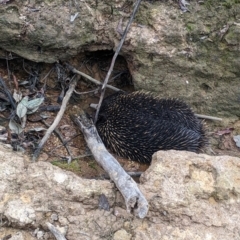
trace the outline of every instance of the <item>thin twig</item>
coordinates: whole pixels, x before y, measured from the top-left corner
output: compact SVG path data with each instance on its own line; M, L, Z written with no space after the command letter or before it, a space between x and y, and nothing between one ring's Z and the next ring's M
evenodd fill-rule
M91 103L90 106L92 108L96 110L98 105L98 104Z
M106 86L110 77L111 74L117 57L125 40L126 37L131 24L140 5L141 1L142 0L137 0L137 1L135 5L134 9L132 13L129 21L127 25L121 40L116 50L114 55L109 69L103 84L102 86L100 99L98 105L96 112L95 118L94 120L94 124L96 124L98 117L99 111L104 97Z
M197 118L206 119L216 121L222 121L222 118L215 117L206 115L198 114L194 114ZM96 110L98 105L98 104L91 103L90 106L92 108Z
M55 135L59 138L63 145L66 149L70 157L70 159L68 163L70 163L72 159L72 155L68 145L64 143L66 142L65 141L62 135L58 129L56 127L54 130ZM46 121L42 120L42 121L47 127L51 127L50 126L47 122L46 124ZM54 150L55 149L51 150L54 151Z
M23 58L23 68L25 72L32 76L35 76L25 68L25 62Z
M121 72L117 74L109 80L109 83L113 82L114 80L115 79L125 73L127 72L125 71L121 71Z
M9 69L9 62L7 61L9 61L7 57L7 52L6 55L6 61L8 76L8 80L11 87L11 73Z
M52 133L59 123L66 109L67 104L73 92L80 77L76 77L75 74L72 79L71 83L67 92L66 93L65 97L63 99L61 107L54 121L50 127L46 132L44 136L40 142L38 146L33 155L32 160L35 161L38 159L40 152L46 142Z
M46 86L46 82L47 82L46 80L48 76L50 75L50 74L54 70L54 67L51 68L50 71L40 80L40 82L44 81L43 89L45 89ZM45 80L45 81L44 80Z
M78 74L86 78L90 81L96 84L97 85L101 85L103 84L99 81L80 71L79 71L69 64L67 63L64 64L69 68L69 70L72 72L76 74ZM119 89L113 86L109 85L105 86L115 91L121 91L121 89Z
M82 95L91 93L98 92L98 88L96 88L96 89L88 91L83 92L79 92L76 90L74 90L74 94L75 93L78 95Z
M222 121L222 118L221 118L210 116L199 114L195 114L196 117L206 119L218 121Z
M10 102L12 107L15 111L16 108L16 105L14 100L10 91L7 87L4 81L1 77L0 75L0 88L2 85L4 92L4 93L8 98L9 102Z
M88 153L90 154L85 154L76 156L73 158L74 160L82 158L89 157L93 156L92 153Z
M74 140L72 139L74 139L79 136L80 136L80 133L78 133L76 134L69 139L67 140L65 140L62 142L64 146L68 144L70 142ZM51 152L57 149L62 146L61 144L61 146L57 146L56 148L51 151Z

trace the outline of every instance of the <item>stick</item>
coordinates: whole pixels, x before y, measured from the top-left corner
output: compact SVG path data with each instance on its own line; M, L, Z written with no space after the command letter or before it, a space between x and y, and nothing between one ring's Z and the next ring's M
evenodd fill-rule
M54 132L57 137L59 138L62 143L61 147L62 146L64 146L69 155L69 158L68 163L71 163L72 157L72 155L70 149L67 144L66 144L62 135L58 129L56 127L53 132ZM42 121L49 129L50 125L45 122L47 121L42 120ZM53 151L56 149L51 150Z
M8 98L9 102L10 102L12 107L15 111L16 108L16 105L13 98L11 93L7 87L4 81L1 77L0 75L0 86L2 86L4 91L4 93Z
M52 133L59 123L64 113L68 102L71 96L80 77L75 78L75 74L72 79L72 81L67 92L66 93L65 97L63 99L61 107L54 121L50 127L49 127L44 136L40 142L33 155L32 160L35 161L38 159L40 152L46 142Z
M95 116L94 123L95 124L96 124L98 117L99 111L104 97L106 86L110 77L111 74L117 57L123 44L126 37L131 24L138 9L141 2L141 0L137 0L136 4L135 5L134 9L132 13L129 21L127 25L121 40L116 50L114 55L109 69L103 84L102 86L100 99L98 105Z
M96 89L88 91L83 92L79 92L75 90L74 89L74 93L78 95L82 95L91 93L98 92L98 88L96 88Z
M48 222L46 224L48 228L55 237L57 240L67 240L63 235L55 226Z
M221 118L210 116L199 114L195 114L196 117L206 119L218 121L222 121L222 118Z
M116 185L125 200L126 207L128 212L134 211L134 214L140 218L144 218L147 214L148 210L148 203L147 201L139 189L135 181L126 173L118 162L106 149L101 139L98 134L97 130L92 122L88 119L84 113L77 117L72 115L74 121L80 128L83 133L88 146L98 164L102 166L106 172L107 172L111 179Z
M198 114L194 114L196 117L206 119L217 121L222 121L222 118L215 117L206 115ZM98 105L98 104L91 103L90 106L92 108L96 110Z
M96 84L97 85L101 85L103 84L99 81L80 71L79 71L69 64L67 63L65 63L65 64L70 71L74 73L82 76L86 78L90 81ZM115 91L121 91L121 89L115 87L110 85L107 85L105 86Z
M222 118L221 118L210 116L199 114L194 114L196 117L206 119L218 121L222 121ZM97 105L99 104L95 104L91 103L90 106L92 108L96 110L97 109Z

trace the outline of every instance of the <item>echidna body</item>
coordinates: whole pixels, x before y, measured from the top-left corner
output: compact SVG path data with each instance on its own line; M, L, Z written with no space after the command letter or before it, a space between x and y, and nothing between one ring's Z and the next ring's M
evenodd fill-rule
M106 147L118 155L129 159L141 162L149 163L153 153L159 150L169 150L171 149L198 152L203 148L206 143L206 139L202 123L195 117L193 112L186 103L175 99L162 99L155 97L148 93L140 92L136 92L127 94L119 92L104 99L99 113L99 117L96 125L99 134Z

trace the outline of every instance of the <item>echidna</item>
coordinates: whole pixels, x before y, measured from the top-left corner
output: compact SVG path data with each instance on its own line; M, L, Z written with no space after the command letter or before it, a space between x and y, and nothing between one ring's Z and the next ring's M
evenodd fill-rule
M132 160L146 163L150 163L153 153L159 150L167 150L171 149L198 152L206 145L206 138L202 123L197 119L192 111L185 102L174 99L162 99L155 97L148 93L140 92L129 93L129 94L118 92L104 99L100 110L98 119L96 126L99 134L106 147L118 155Z

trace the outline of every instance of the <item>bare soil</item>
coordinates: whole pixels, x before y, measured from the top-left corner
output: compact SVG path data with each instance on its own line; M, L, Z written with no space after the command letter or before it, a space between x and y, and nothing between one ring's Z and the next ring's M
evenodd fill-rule
M72 121L70 115L81 108L91 116L94 116L94 111L89 107L90 103L98 103L99 95L99 88L82 77L77 86L76 91L82 94L74 94L60 123L58 129L70 150L73 160L69 165L67 162L69 155L62 143L56 134L52 134L40 155L39 161L48 161L55 165L74 172L78 175L85 178L106 178L105 172L95 161L87 147L85 141L81 132ZM58 99L62 91L61 85L66 84L66 90L69 79L64 82L64 73L69 78L68 72L63 69L61 74L57 73L55 64L34 63L17 57L10 60L0 59L0 75L8 87L12 94L17 87L22 95L32 97L39 93L44 92L45 100L42 105L49 106L60 106ZM212 155L223 155L240 156L240 151L233 140L233 135L238 135L235 129L240 130L240 120L236 121L223 129L218 122L213 122L206 120L206 127L210 141L210 147L206 149L206 153ZM103 81L111 62L112 52L106 51L90 53L71 59L70 63L77 69L87 74L100 81ZM17 142L30 156L33 152L33 149L37 146L37 142L43 137L45 131L35 132L31 136L30 129L41 127L48 128L46 124L50 125L53 121L57 113L46 111L42 112L38 111L28 116L28 120L24 132L21 136L17 136L18 140ZM115 77L110 84L127 91L134 91L129 71L125 61L121 56L117 60L111 79ZM135 162L115 156L126 171L134 172L145 171L148 165ZM10 107L7 105L6 109L0 112L0 122L1 132L0 136L6 134L11 114ZM29 80L33 75L37 77L37 82L34 88L19 85ZM12 73L16 77L18 84L14 83ZM4 142L11 143L8 134L8 139ZM107 94L114 93L108 89ZM0 99L3 103L5 99ZM59 79L60 74L63 78ZM1 87L1 92L4 93ZM45 120L43 122L43 115Z

